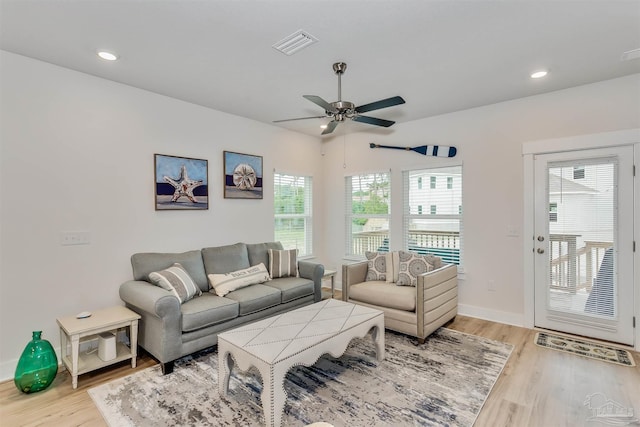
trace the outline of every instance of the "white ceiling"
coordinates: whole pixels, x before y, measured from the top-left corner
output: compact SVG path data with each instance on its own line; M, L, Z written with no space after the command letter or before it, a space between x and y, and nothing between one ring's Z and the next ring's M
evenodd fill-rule
M538 0L464 1L258 0L155 0L0 0L0 47L5 50L261 122L324 114L321 108L301 97L306 94L319 96L330 102L337 100L337 80L331 64L343 60L349 67L342 79L342 99L360 105L396 95L404 97L406 104L367 113L371 116L403 122L600 81L640 72L640 59L621 61L622 52L640 48L640 1L542 1ZM289 57L270 46L301 28L318 38L319 42ZM277 124L286 128L318 136L323 118ZM393 133L393 127L387 129L351 122L341 125L334 134L357 131ZM111 63L98 59L95 53L99 48L117 52L121 60ZM529 79L530 72L542 68L550 70L547 78L538 80Z

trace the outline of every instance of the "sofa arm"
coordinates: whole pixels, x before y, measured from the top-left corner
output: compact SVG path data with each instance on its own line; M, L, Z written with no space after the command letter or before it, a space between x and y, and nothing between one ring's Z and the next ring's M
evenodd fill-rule
M182 356L182 340L181 321L182 317L181 306L178 298L161 288L144 281L132 281L124 282L120 287L120 298L124 301L126 306L136 312L141 316L138 326L138 344L156 358L163 365L163 372L167 373L171 372L171 363L176 359Z
M349 264L343 264L342 269L342 301L348 301L349 295L349 286L360 283L365 282L367 273L368 263L367 261L358 262Z
M136 281L132 280L124 283L120 286L119 293L121 300L130 305L160 318L173 315L180 314L180 301L166 290L144 281Z
M322 287L322 278L324 274L324 265L319 263L304 260L300 260L298 263L298 269L300 277L308 279L313 280L314 284L314 302L319 302L322 298L321 285Z

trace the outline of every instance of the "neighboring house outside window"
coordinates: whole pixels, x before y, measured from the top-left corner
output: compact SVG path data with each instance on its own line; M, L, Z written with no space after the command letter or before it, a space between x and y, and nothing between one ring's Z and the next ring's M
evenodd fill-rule
M390 195L390 173L374 173L350 176L345 177L345 203L346 245L345 252L346 256L363 255L367 251L389 251Z
M300 176L274 173L274 239L282 243L285 249L298 249L298 256L310 256L313 250L312 233L312 176Z
M431 253L441 257L444 262L461 265L463 257L462 250L462 166L422 169L403 172L404 202L403 246L407 250L419 253ZM419 188L418 181L424 177L430 177L430 188ZM447 186L438 188L435 184L439 177L447 182ZM429 213L423 213L419 206L430 206Z

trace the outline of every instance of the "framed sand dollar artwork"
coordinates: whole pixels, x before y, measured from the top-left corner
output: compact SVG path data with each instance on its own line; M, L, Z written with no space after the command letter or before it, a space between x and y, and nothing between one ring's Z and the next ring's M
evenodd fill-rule
M155 186L155 210L208 210L208 161L206 160L159 154L154 154Z
M260 156L224 151L224 198L249 199L263 199L263 158Z

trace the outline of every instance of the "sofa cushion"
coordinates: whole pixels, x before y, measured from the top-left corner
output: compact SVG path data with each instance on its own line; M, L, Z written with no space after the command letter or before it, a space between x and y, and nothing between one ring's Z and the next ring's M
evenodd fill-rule
M367 271L365 281L388 281L387 279L393 275L392 269L391 254L387 252L374 252L366 251L365 256L367 260Z
M369 281L349 286L349 299L379 306L408 311L415 311L416 307L416 289L412 287L398 286L394 284L381 281Z
M182 266L180 263L174 263L170 268L156 272L152 272L148 275L152 283L170 292L179 299L181 303L182 303L202 294L202 292L198 286Z
M296 299L314 294L314 282L311 280L299 277L288 277L282 278L273 279L263 285L275 288L281 291L281 302L286 303Z
M203 292L209 290L209 283L206 276L202 258L201 250L195 250L193 251L178 253L137 253L131 256L131 260L134 280L150 282L149 277L150 273L162 270L171 266L175 263L180 263Z
M214 295L210 293L204 293L204 294L187 302L181 306L182 318L182 332L189 332L220 323L236 318L239 314L239 305L237 301L232 300Z
M239 302L239 316L250 314L281 304L281 291L275 288L261 284L257 284L230 292L224 297Z
M248 255L250 265L253 266L262 263L266 266L270 265L269 264L269 257L268 250L271 249L276 250L280 250L284 249L280 242L265 242L267 243L246 244Z
M427 261L427 257L417 254L403 251L399 251L399 260L400 258L398 279L396 284L400 286L417 286L417 277L422 274L427 273L434 270L434 266Z
M205 269L207 274L222 274L250 267L246 244L242 243L216 247L211 247L202 249L202 257Z
M231 291L233 291L250 285L262 283L270 280L269 274L264 264L260 263L261 264L237 271L221 274L209 274L208 276L213 290L218 296L222 297Z
M269 271L271 278L292 277L296 277L298 273L297 268L297 249L285 250L278 250L268 249L269 257Z

